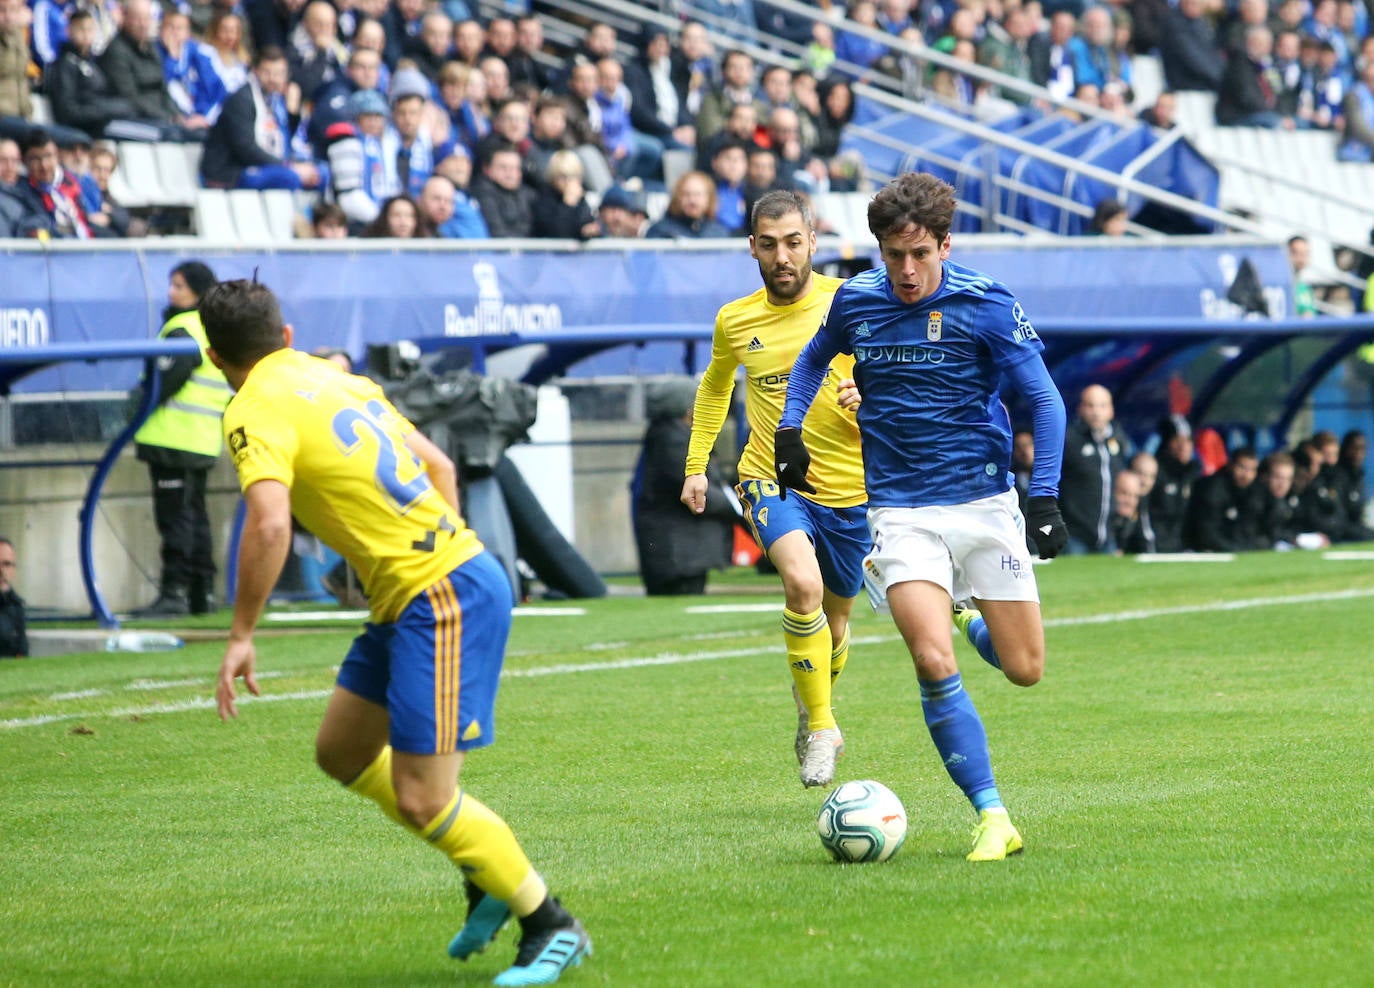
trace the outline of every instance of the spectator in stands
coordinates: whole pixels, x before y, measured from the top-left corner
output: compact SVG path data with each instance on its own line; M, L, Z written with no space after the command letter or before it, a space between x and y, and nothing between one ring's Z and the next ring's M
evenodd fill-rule
M1157 539L1150 510L1151 496L1158 480L1158 464L1155 456L1145 451L1138 451L1128 462L1128 469L1138 477L1140 485L1139 502L1140 529L1144 540L1144 547L1137 550L1144 553L1153 553L1158 551Z
M779 189L777 156L769 149L755 147L748 150L745 183L745 217L751 216L754 203L767 192Z
M485 50L486 44L486 35L481 23L472 19L467 19L458 23L454 29L454 45L453 58L460 63L473 68L477 68Z
M111 179L117 167L117 156L113 147L108 144L103 143L93 146L90 157L91 176L99 193L99 199L95 211L108 217L108 227L120 237L140 237L146 234L148 225L145 219L133 216L113 196L110 187ZM94 219L95 212L88 212L88 218Z
M1202 91L1215 92L1219 89L1225 63L1218 55L1218 41L1206 8L1206 0L1178 0L1178 5L1170 10L1164 21L1164 27L1160 40L1160 55L1166 81L1172 91Z
M1341 66L1336 48L1328 40L1317 43L1317 64L1305 81L1303 90L1300 94L1300 101L1311 107L1310 123L1314 128L1340 130L1344 129L1344 101L1350 87L1346 70Z
M1100 5L1087 8L1082 15L1080 33L1069 42L1075 86L1094 85L1101 91L1116 86L1129 100L1133 82L1129 52L1116 46L1116 32L1109 9Z
M398 190L413 198L419 195L425 180L432 172L437 157L431 133L423 127L425 106L431 91L429 83L417 69L401 68L394 73L390 90L391 120L382 141L383 160L389 164L394 162Z
M349 98L357 91L379 89L381 60L378 52L358 47L349 56L345 71L317 92L307 131L308 137L318 159L326 157L327 133L334 124L354 119L349 109Z
M593 98L600 118L600 130L601 142L609 157L618 178L622 180L633 178L651 180L660 175L663 144L656 138L636 131L632 125L630 113L630 93L623 83L623 69L614 58L604 58L596 63L597 87Z
M344 239L348 237L348 219L341 207L334 203L320 202L315 205L311 214L311 227L314 238L331 240L336 239Z
M1299 128L1304 124L1299 115L1299 111L1304 70L1300 60L1301 50L1301 39L1295 32L1281 31L1274 36L1273 68L1278 80L1278 110L1282 115L1293 118Z
M376 52L380 60L378 89L384 93L390 88L391 69L385 61L386 35L381 20L370 17L358 22L351 46L353 50L368 50Z
M717 221L731 234L744 233L747 223L745 180L747 175L748 163L746 144L736 139L731 139L719 145L712 160L712 177L714 181L717 205L714 215Z
M570 150L561 150L552 155L535 210L532 232L533 237L587 240L598 236L602 233L597 219L586 199L583 181L583 165L577 154Z
M709 171L710 165L719 147L728 142L743 142L748 149L759 145L756 140L759 122L755 104L746 102L735 104L730 108L725 127L711 138L698 154L698 170Z
M93 135L101 135L117 120L131 121L136 112L131 101L113 92L103 71L90 53L95 33L95 21L88 12L79 10L72 15L67 39L62 45L58 59L49 66L45 78L53 115L58 122ZM141 130L136 126L112 126L111 136L123 135L132 139L140 135ZM154 128L148 136L157 136Z
M257 52L248 83L226 100L207 140L201 166L201 179L206 186L222 188L281 189L317 188L321 179L314 162L290 160L289 140L293 130L284 95L288 81L288 60L282 49L269 47Z
M246 83L251 61L251 57L244 42L242 19L232 11L217 9L212 15L205 36L207 54L227 93L231 94Z
M792 94L791 105L802 119L803 132L811 135L809 146L814 153L819 136L819 119L822 111L818 78L813 72L803 70L792 73Z
M159 535L161 567L158 598L134 614L142 618L208 613L215 610L213 540L205 499L207 481L223 447L220 417L231 396L231 388L207 355L208 344L198 309L202 297L216 282L214 271L199 261L186 261L173 268L169 275L168 300L159 339L194 339L199 349L192 354L160 362L156 408L135 434L137 458L148 465L152 493L154 517ZM142 388L152 386L145 378Z
M104 227L92 225L88 220L82 201L82 190L77 180L61 168L57 146L52 136L43 130L34 129L23 146L23 158L27 171L27 182L21 186L25 211L25 232L34 235L68 239L84 239L117 235Z
M818 157L829 159L838 154L843 130L854 117L855 103L850 83L842 77L833 77L822 82L819 89L821 112L817 122L817 141L813 151Z
M1310 263L1310 244L1306 237L1295 235L1287 240L1287 254L1293 281L1293 311L1296 316L1306 318L1314 317L1318 312L1312 286L1306 279L1305 273Z
M533 107L528 146L522 156L526 183L536 186L540 183L540 176L546 174L549 161L556 151L572 148L573 142L567 130L567 107L564 98L551 95L543 95L538 98Z
M496 105L490 134L478 143L475 158L484 161L495 147L512 146L522 156L526 181L536 188L544 183L544 172L531 173L527 156L533 144L530 132L530 109L528 104L512 97Z
M1258 469L1258 458L1254 450L1247 447L1238 449L1231 454L1226 467L1198 481L1189 504L1185 532L1185 544L1192 550L1203 552L1235 552L1267 547L1260 533L1260 514L1264 506L1255 485Z
M415 201L409 195L401 194L390 197L382 203L377 217L360 235L366 238L384 238L403 239L424 238L434 236L433 232L421 215Z
M690 73L684 57L672 49L667 31L659 25L645 25L640 57L624 65L624 82L630 96L631 124L635 130L658 140L666 147L694 147L696 132L690 116L686 111L686 98Z
M0 537L0 658L23 658L29 655L29 643L26 632L26 604L14 589L14 580L17 574L17 556L14 544L7 538Z
M1140 112L1139 116L1142 121L1152 126L1168 131L1177 125L1177 98L1171 90L1164 90L1156 98L1154 103Z
M830 74L837 59L834 30L829 22L817 19L811 26L810 41L803 56L803 64L808 71L819 77L825 77Z
M327 196L342 209L351 227L359 228L374 221L380 211L381 202L400 189L394 156L387 158L383 147L388 111L387 99L379 92L370 89L356 91L348 98L347 111L353 122L336 122L326 131L326 156L329 166L330 186Z
M698 515L680 501L683 467L690 437L695 389L690 378L650 386L645 397L649 422L631 483L633 524L640 565L640 573L647 595L704 594L709 570L729 566L735 518L715 465L708 465L707 479L714 489L706 499L706 513Z
M931 76L930 90L943 98L950 105L972 110L989 91L988 85L979 83L968 75L956 69L941 66L934 69ZM976 49L972 41L965 39L954 39L950 46L949 56L957 62L972 64L976 61Z
M835 34L835 51L838 63L848 63L838 66L839 71L857 78L865 78L867 73L878 61L888 54L889 46L886 42L860 33L844 29L843 25L848 22L873 31L881 31L877 21L877 8L874 0L849 0L846 9L845 20ZM857 72L849 66L857 67Z
M484 54L500 58L509 65L510 60L517 50L518 39L515 21L507 16L495 16L487 21Z
M779 106L770 111L765 134L768 145L775 157L777 166L777 181L787 188L812 187L813 183L806 171L808 163L813 157L803 138L799 113L789 107ZM745 150L750 150L747 144Z
M613 26L603 20L589 24L581 45L573 54L574 64L595 64L603 59L616 57L617 32Z
M252 50L256 53L267 47L275 47L285 51L290 43L290 35L297 23L307 0L245 0L242 8L248 24L252 43Z
M715 219L717 208L715 185L709 175L699 171L690 171L681 176L673 188L666 214L645 233L648 238L679 239L726 238L731 233Z
M1353 55L1345 36L1338 25L1339 13L1337 0L1312 0L1309 14L1303 25L1304 33L1326 45L1330 45L1336 57L1335 64L1341 71L1348 71L1353 65Z
M0 138L0 240L30 236L36 218L30 216L24 192L20 184L21 180L20 169L22 157L18 143L8 138Z
M33 112L29 74L30 54L27 36L32 14L24 0L0 0L0 136L22 141L29 128Z
M1076 88L1074 76L1072 42L1075 36L1076 22L1073 14L1067 10L1060 10L1052 14L1048 31L1034 36L1028 43L1028 53L1031 64L1031 79L1038 85L1046 88L1052 97L1063 99L1072 96Z
M732 50L725 55L722 68L722 81L719 87L712 90L704 95L696 120L698 152L707 151L710 140L725 128L732 107L738 104L749 104L755 108L755 121L761 119L761 107L755 91L756 81L755 63L752 57L742 51Z
M382 17L381 22L385 35L385 47L383 53L383 59L387 66L394 70L398 62L406 53L419 33L425 8L425 0L392 0Z
M311 0L304 9L299 24L291 31L288 53L290 80L298 86L302 101L313 104L319 91L341 75L349 56L338 37L337 13L332 5L325 0Z
M1224 25L1219 33L1219 39L1224 57L1229 60L1234 54L1244 54L1246 44L1245 37L1249 28L1257 26L1269 27L1272 33L1281 28L1281 23L1275 17L1271 23L1268 0L1237 0L1224 21Z
M159 34L158 49L162 58L164 82L185 126L192 129L207 129L217 117L222 103L228 94L218 73L200 43L192 39L190 19L186 14L176 11L163 13Z
M113 92L131 102L134 113L138 118L158 125L163 139L178 140L204 136L204 121L192 121L184 116L173 101L165 83L162 58L153 39L153 20L150 0L126 0L122 25L119 34L112 40L98 61Z
M689 73L687 86L686 109L687 115L696 120L707 95L722 83L722 75L710 37L703 24L698 21L687 21L682 27L678 37L678 49L687 65ZM698 120L698 142L701 142L700 124Z
M534 225L534 211L537 193L523 182L520 155L514 147L495 147L481 166L482 174L472 181L472 196L478 204L493 238L526 238L532 236Z
M990 21L986 36L978 50L978 63L1026 83L1032 83L1031 43L1036 31L1036 25L1030 11L1024 5L1006 6L1001 23ZM1030 95L1008 87L1000 87L997 92L1000 97L1020 105L1027 105L1031 99Z
M603 194L598 207L598 217L603 236L630 239L644 238L649 227L646 209L642 193L629 191L622 186L614 185Z
M1068 552L1075 554L1108 551L1108 524L1112 503L1112 478L1123 469L1129 452L1125 438L1115 429L1112 395L1103 385L1093 384L1084 388L1080 396L1077 418L1067 426L1060 486L1060 503L1069 535Z
M544 38L542 22L535 15L524 15L516 23L516 48L505 57L509 70L512 85L530 85L537 93L549 89L552 83L552 74L539 59L543 52Z
M1129 213L1125 205L1118 199L1109 197L1099 201L1096 206L1091 220L1090 233L1097 235L1115 237L1125 235L1129 219Z
M484 56L479 60L478 67L485 79L487 85L488 99L494 105L515 97L510 85L509 71L504 61L496 56Z
M475 68L456 62L449 62L440 70L439 81L440 103L449 116L451 127L451 142L465 147L470 155L475 154L479 142L490 134L492 125L488 110L485 77Z
M753 0L695 0L692 6L704 16L716 32L731 38L751 43L755 41L755 32L758 26L754 9Z
M1223 75L1215 109L1216 122L1222 126L1237 126L1292 130L1296 127L1293 118L1283 116L1279 108L1279 98L1282 91L1282 78L1272 61L1272 35L1267 26L1255 25L1245 30L1243 50L1232 53Z
M439 74L453 50L454 30L453 22L442 10L434 9L423 15L418 40L408 50L408 57L432 83L437 83Z
M482 239L490 236L489 230L479 207L469 194L473 166L472 160L464 150L458 149L436 164L435 174L446 178L455 186L453 218L445 225L455 237L466 239ZM439 236L449 236L441 231Z
M441 238L458 239L485 239L490 235L480 212L467 196L467 192L446 175L436 173L427 179L419 201L420 212ZM470 171L470 161L464 153L453 156L467 163Z
M1343 128L1342 139L1337 151L1338 160L1346 162L1369 162L1374 160L1374 62L1368 62L1362 68L1359 82L1352 86L1344 99L1342 110Z

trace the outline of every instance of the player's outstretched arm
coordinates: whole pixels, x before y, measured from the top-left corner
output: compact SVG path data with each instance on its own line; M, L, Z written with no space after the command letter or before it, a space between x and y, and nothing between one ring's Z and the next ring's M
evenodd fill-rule
M699 515L704 513L706 506L707 492L709 484L706 475L698 473L689 475L685 477L680 498L681 502L685 505L694 513Z
M269 596L279 577L290 548L292 532L289 488L281 481L263 480L252 484L245 492L246 514L240 545L235 607L228 645L220 667L216 691L218 712L222 720L237 716L235 680L242 677L250 694L261 694L255 676L256 656L252 636Z

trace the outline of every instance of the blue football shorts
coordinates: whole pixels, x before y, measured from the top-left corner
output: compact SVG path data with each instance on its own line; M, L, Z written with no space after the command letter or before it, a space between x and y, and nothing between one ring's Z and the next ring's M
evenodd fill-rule
M421 593L389 624L367 624L346 655L338 675L337 684L389 711L391 745L395 750L413 754L444 754L481 747L494 742L494 707L511 621L511 588L505 569L485 550Z
M813 544L825 588L840 597L856 597L863 584L862 563L872 544L866 517L866 505L833 508L818 504L794 491L784 501L776 482L771 480L744 480L736 488L745 509L745 516L759 545L767 552L777 539L792 531L803 531Z

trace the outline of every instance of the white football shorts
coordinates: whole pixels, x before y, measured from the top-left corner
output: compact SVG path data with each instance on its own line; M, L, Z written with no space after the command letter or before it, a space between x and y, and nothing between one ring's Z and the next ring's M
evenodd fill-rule
M863 563L866 590L875 609L886 609L887 588L899 583L920 580L940 585L955 601L971 597L985 600L1040 601L1015 489L965 504L911 508L889 507L871 508L866 515L875 546Z

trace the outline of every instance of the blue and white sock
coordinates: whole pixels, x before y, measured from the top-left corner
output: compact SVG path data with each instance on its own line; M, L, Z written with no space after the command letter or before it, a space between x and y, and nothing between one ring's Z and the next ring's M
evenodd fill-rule
M948 773L978 811L1003 805L994 780L985 730L971 699L963 688L961 676L957 673L943 680L920 683L923 712L928 729Z

